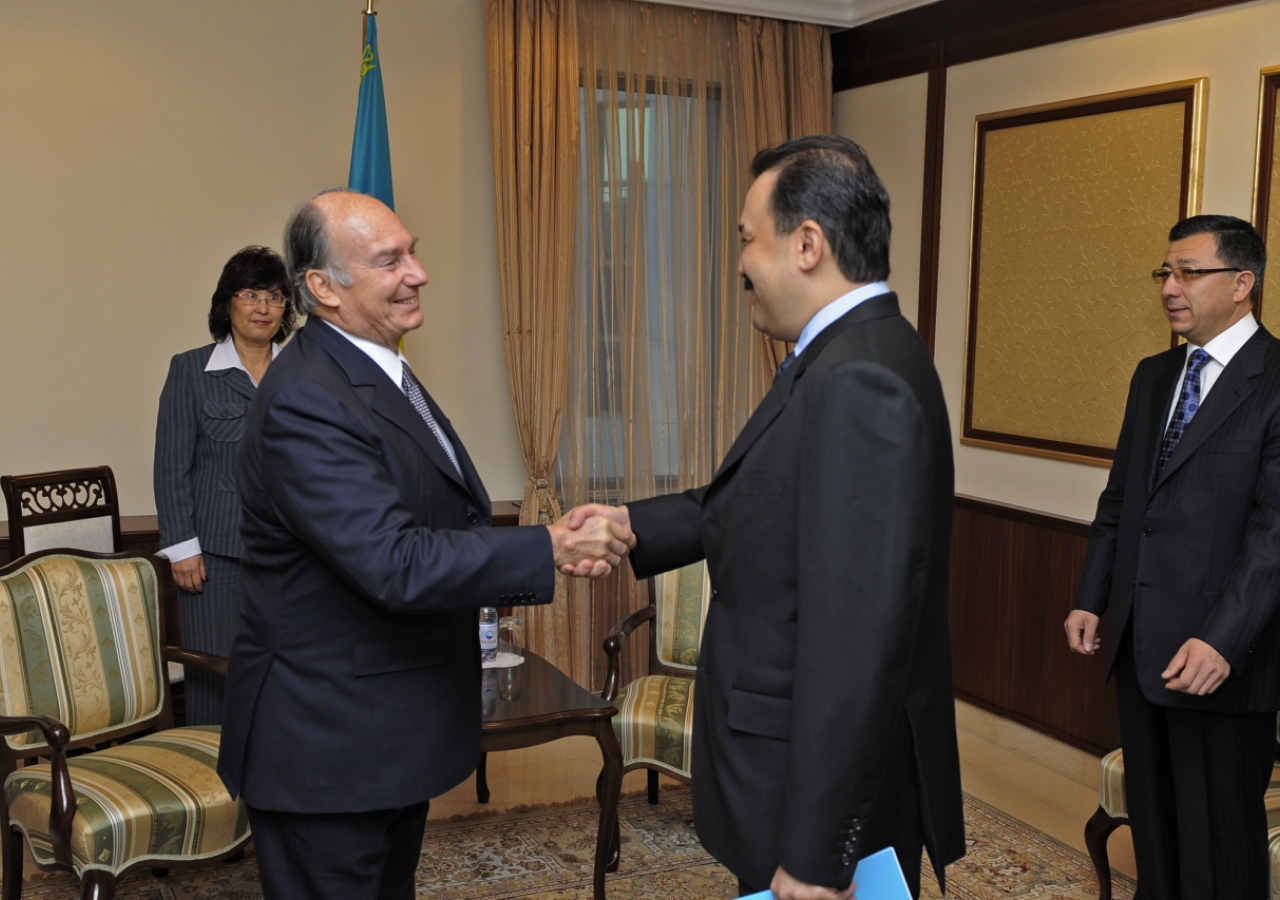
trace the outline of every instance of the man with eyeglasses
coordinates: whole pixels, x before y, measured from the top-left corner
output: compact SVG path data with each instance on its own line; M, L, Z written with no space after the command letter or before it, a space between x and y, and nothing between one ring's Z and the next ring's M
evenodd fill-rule
M1265 244L1250 223L1228 216L1204 214L1175 224L1163 266L1152 273L1171 329L1187 343L1140 362L1133 377L1110 477L1100 498L1073 610L1065 623L1071 650L1092 655L1105 641L1106 671L1115 678L1124 753L1126 802L1134 844L1140 896L1148 900L1263 900L1269 895L1267 821L1263 802L1276 752L1276 712L1280 707L1280 620L1273 615L1280 600L1280 344L1254 316L1265 269ZM1104 639L1098 626L1104 612L1109 616Z

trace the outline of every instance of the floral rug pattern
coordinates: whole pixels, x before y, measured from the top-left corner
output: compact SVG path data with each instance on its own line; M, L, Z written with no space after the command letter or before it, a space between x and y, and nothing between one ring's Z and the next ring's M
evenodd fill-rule
M467 900L516 898L570 900L592 900L591 872L599 810L593 803L428 823L417 879L417 900ZM966 900L1095 900L1098 888L1088 857L971 798L965 797L968 855L948 868L948 897ZM620 805L622 860L619 872L607 878L609 900L727 900L737 895L737 880L704 852L693 831L690 796L686 790L664 791L661 804L651 807L643 797L625 798ZM242 860L176 871L162 879L141 871L125 878L116 894L122 900L262 900L252 849ZM72 879L61 874L24 884L23 896L32 900L62 900L79 895ZM1132 900L1134 883L1120 874L1112 874L1115 900ZM922 898L940 898L938 886L925 872Z

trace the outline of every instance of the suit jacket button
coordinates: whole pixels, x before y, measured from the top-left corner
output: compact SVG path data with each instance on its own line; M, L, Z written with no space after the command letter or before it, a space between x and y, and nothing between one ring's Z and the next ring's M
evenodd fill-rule
M1154 533L1154 529L1149 526L1144 526L1142 531L1143 536L1150 536Z
M846 853L841 855L840 859L843 866L848 866L851 860L850 855Z
M467 513L466 519L469 524L474 525L479 524L479 517L477 513L473 511Z

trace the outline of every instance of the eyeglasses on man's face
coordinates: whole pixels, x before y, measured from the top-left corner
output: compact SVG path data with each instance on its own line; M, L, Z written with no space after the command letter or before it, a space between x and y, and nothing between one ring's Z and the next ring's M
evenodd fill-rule
M1224 272L1240 272L1245 270L1238 268L1206 268L1175 267L1152 270L1151 275L1153 282L1158 286L1163 286L1172 274L1177 283L1182 284L1195 281L1204 276L1215 273Z
M263 291L243 290L233 294L234 299L240 306L248 308L255 308L263 303L275 308L284 308L287 304L287 300L280 291Z

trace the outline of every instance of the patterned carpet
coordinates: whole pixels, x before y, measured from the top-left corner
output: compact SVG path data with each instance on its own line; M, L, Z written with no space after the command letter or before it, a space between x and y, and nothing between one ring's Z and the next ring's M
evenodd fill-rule
M556 898L560 900L589 900L598 809L592 803L564 808L549 808L456 821L429 822L418 878L418 900L477 900L481 898ZM1094 900L1097 896L1096 880L1087 857L969 797L965 797L969 855L948 869L948 897L966 900L1029 898L1036 900ZM688 791L664 791L662 803L651 807L642 796L622 800L622 862L620 872L609 877L607 887L610 900L719 900L736 896L736 880L703 851L693 832ZM243 860L178 871L161 880L146 872L127 876L116 894L120 900L261 900L252 850ZM33 900L63 900L78 894L69 877L57 876L24 885L24 896ZM1117 874L1113 883L1115 900L1132 899L1134 883ZM925 881L923 897L940 898L936 882Z

